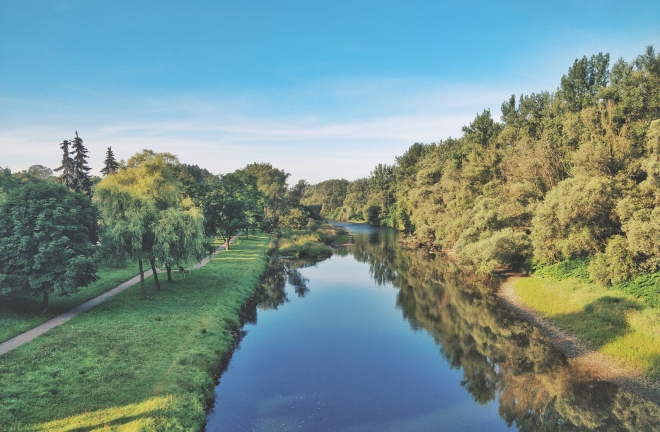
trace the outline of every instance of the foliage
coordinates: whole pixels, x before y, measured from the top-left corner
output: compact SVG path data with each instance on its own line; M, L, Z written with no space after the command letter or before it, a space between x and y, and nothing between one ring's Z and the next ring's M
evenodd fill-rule
M262 236L248 240L241 239L231 252L223 252L206 266L175 278L168 290L154 294L148 302L136 302L137 285L110 299L92 310L65 323L46 337L38 338L27 345L0 357L0 390L3 402L0 406L0 422L4 429L33 430L76 430L103 427L127 430L201 430L206 416L206 409L213 396L214 380L220 372L218 365L231 354L236 344L232 334L240 325L242 307L254 293L267 259L263 253L269 238Z
M502 103L500 123L486 109L462 129L463 136L434 143L415 143L391 166L378 164L367 178L348 183L342 206L335 204L342 191L326 187L325 183L313 187L308 203L326 205L324 212L343 220L368 220L375 225L390 226L414 235L419 244L454 251L459 262L468 267L486 272L495 267L518 267L521 262L534 260L545 265L583 257L592 257L593 272L610 273L597 279L604 283L617 282L636 275L660 270L660 161L660 57L650 45L645 52L630 62L619 60L610 67L610 55L601 53L575 60L561 80L557 91L513 96Z
M347 187L351 183L343 179L332 179L317 184L310 187L305 191L301 204L306 205L321 205L320 215L324 217L330 217L331 214L336 213L338 209L342 207L347 193Z
M89 198L69 191L63 186L48 182L28 184L11 192L0 206L0 294L15 292L43 296L45 312L48 307L48 295L54 293L58 295L69 295L96 280L97 262L96 258L97 226L98 213Z
M111 147L108 147L105 158L104 163L104 168L100 171L104 177L114 173L118 171L120 166L116 160L112 151Z
M570 278L574 278L586 281L590 280L590 276L588 268L591 260L586 257L582 257L565 260L554 264L537 267L534 271L534 277L549 278L558 280L562 280Z
M542 203L538 206L532 222L532 237L535 258L544 263L551 263L574 256L589 255L602 251L609 236L616 233L618 228L612 217L616 198L613 182L606 177L577 177L566 179L549 192Z
M311 230L283 228L277 231L275 238L275 244L270 247L271 254L276 251L279 255L298 258L307 258L316 259L322 257L328 257L332 255L332 249L329 245L333 243L337 235L337 231L326 225L321 229Z

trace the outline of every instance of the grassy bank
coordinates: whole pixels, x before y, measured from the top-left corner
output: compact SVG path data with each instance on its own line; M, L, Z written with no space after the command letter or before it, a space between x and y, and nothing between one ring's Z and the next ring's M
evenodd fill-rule
M155 292L151 277L147 283L149 300L139 301L139 285L130 288L99 306L0 358L0 423L4 430L41 430L58 431L103 429L132 431L139 430L199 430L205 418L206 404L213 396L213 375L217 372L220 359L232 351L233 339L230 331L239 325L239 313L242 306L253 293L266 262L265 251L269 236L259 235L247 240L243 238L233 244L232 250L220 253L206 266L186 274L174 274L174 284L162 283L163 292Z
M42 297L28 297L14 296L4 298L0 297L0 343L33 328L64 312L69 310L91 299L128 280L138 274L137 263L126 263L122 268L101 267L98 272L99 280L86 287L81 288L79 292L67 297L51 296L49 304L49 311L45 314L41 314L42 304Z
M542 313L547 319L576 336L588 342L594 349L618 359L635 368L643 371L648 376L654 379L660 379L660 308L654 306L655 300L650 300L632 288L626 290L622 285L611 288L602 287L582 277L579 267L572 270L575 274L566 278L562 278L563 271L551 278L553 270L541 272L544 278L536 277L519 279L513 287L524 303ZM637 286L632 280L629 285Z
M271 252L277 250L278 254L284 257L307 258L315 259L328 257L332 255L332 245L337 239L339 235L345 232L342 228L325 224L315 230L298 230L287 228L279 229L273 236L273 240L269 248Z

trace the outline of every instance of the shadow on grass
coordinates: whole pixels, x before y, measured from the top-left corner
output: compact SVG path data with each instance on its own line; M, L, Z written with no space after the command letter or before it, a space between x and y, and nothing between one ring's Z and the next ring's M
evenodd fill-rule
M624 336L631 331L626 318L626 312L630 310L641 310L644 306L636 302L620 297L604 296L584 306L582 311L575 313L555 315L552 319L561 326L569 329L578 337L587 341L595 350Z
M53 432L86 431L96 430L100 428L112 428L112 430L133 430L140 429L140 426L148 426L166 413L173 401L171 397L155 397L138 403L92 411L45 423L17 426L15 430L41 431L46 430Z

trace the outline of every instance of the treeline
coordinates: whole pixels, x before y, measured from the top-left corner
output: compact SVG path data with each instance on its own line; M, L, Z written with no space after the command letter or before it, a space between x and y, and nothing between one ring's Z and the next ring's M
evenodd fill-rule
M590 277L601 284L616 284L637 274L658 271L660 266L660 57L650 45L644 53L629 63L620 58L611 67L609 54L599 54L575 60L556 91L512 97L502 104L500 122L494 120L489 110L485 110L463 129L463 136L429 144L415 143L391 165L378 165L368 177L354 181L332 180L310 187L301 202L322 205L322 215L338 219L366 221L372 224L393 227L411 234L418 242L452 253L460 264L485 272L501 267L554 263L575 258L587 259Z
M222 239L228 251L230 238L241 232L248 234L257 229L270 232L284 228L316 230L322 221L318 206L301 205L301 199L309 185L303 179L289 189L287 182L289 174L266 163L254 163L229 174L215 175L200 167L181 163L175 155L144 150L124 161L117 161L110 147L107 152L101 178L91 176L87 162L88 152L76 131L76 138L60 143L63 156L58 176L53 176L53 170L39 165L32 166L26 171L12 174L9 168L0 169L0 295L39 295L43 297L43 311L47 311L49 294L68 295L96 280L99 263L118 266L128 259L137 262L141 278L141 297L145 299L144 270L149 266L153 271L156 289L161 289L157 269L166 269L168 281L172 281L172 270L182 270L213 250L216 237Z

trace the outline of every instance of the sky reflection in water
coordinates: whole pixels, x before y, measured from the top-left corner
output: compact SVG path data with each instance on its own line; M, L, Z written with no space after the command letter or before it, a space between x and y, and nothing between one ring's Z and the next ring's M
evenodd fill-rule
M297 263L278 263L269 269L251 314L257 322L245 325L246 334L216 389L215 409L209 414L206 431L279 430L383 431L492 430L588 430L607 426L622 430L659 427L657 406L618 391L614 385L591 381L581 372L568 369L565 358L545 342L538 332L499 307L490 287L457 272L446 263L423 252L410 253L398 247L393 230L376 230L364 225L350 225L356 243L335 254L331 259L301 269Z

